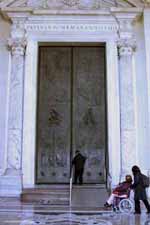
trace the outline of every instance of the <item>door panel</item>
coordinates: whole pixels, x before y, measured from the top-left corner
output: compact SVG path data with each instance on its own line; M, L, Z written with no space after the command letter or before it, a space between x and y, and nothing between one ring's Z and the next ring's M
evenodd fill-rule
M85 166L84 179L84 183L104 183L106 178L105 173L106 135L105 116L105 73L104 69L105 65L105 47L40 47L39 52L39 73L37 121L37 158L36 183L69 183L71 161L76 149L79 149L87 158Z
M105 153L106 149L105 142L105 92L104 69L105 49L101 47L74 47L74 66L73 64L74 71L73 76L74 74L73 109L73 127L74 125L73 134L73 150L79 149L87 158L85 166L84 179L84 183L103 183L105 179Z
M70 92L71 88L70 86L71 74L71 49L67 47L40 47L40 57L39 80L39 91L38 114L38 122L37 145L38 150L37 161L37 183L68 183L70 175L70 112L70 100L71 96Z

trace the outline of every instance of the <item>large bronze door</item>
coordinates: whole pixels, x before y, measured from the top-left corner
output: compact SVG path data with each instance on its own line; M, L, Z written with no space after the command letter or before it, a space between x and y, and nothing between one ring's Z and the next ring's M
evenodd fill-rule
M71 129L70 125L71 107L70 109L71 103L71 49L63 47L40 47L39 52L39 91L37 117L37 183L66 183L69 181L70 171L70 151Z
M87 158L85 166L84 179L84 183L103 183L105 180L105 154L106 150L105 139L106 134L105 133L105 92L104 69L105 49L102 47L76 47L74 50L74 78L73 85L74 83L73 106L73 124L74 128L73 131L74 135L73 144L73 149L78 148Z
M71 167L71 161L76 149L80 150L87 158L85 166L84 179L84 183L104 183L106 175L105 167L106 153L106 133L105 92L105 47L79 47L39 47L39 71L38 94L37 123L37 156L36 183L69 183Z

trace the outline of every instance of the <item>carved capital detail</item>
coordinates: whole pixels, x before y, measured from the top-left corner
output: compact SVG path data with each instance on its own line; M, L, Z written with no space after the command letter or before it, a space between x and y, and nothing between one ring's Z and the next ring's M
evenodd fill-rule
M26 48L27 42L25 38L19 38L21 39L15 38L10 38L8 41L8 46L12 54L12 55L16 55L19 56L17 55L23 56L25 54L25 50Z
M134 39L123 39L119 40L117 44L118 44L119 56L122 57L120 56L132 55L133 53L136 49L136 40Z
M145 6L149 6L150 8L150 0L141 0L142 4L143 2Z

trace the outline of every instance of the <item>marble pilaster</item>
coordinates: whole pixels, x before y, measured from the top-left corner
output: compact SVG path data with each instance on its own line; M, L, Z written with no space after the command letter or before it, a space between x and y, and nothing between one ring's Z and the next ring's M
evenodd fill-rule
M121 141L121 178L123 179L125 174L127 173L131 173L131 168L136 162L136 153L137 149L136 136L136 116L135 111L136 113L135 104L135 91L134 86L135 80L134 82L133 63L133 55L136 45L135 46L135 41L132 39L127 39L123 40L123 39L118 42L119 58L120 81L120 120L121 132L120 137Z
M115 41L116 40L111 40L106 43L107 62L107 99L108 105L107 103L108 117L108 125L109 129L108 134L108 147L109 161L108 182L108 187L112 187L116 185L119 181L120 177L120 164L121 166L120 159L120 121L119 117L120 113L119 104L119 77L118 62L117 45Z
M23 104L23 92L24 86L23 88L24 72L24 55L26 43L27 42L23 39L10 39L9 41L9 45L11 52L12 58L11 62L12 66L11 68L10 89L10 94L9 98L10 102L9 107L9 116L8 121L9 119L8 136L8 154L7 161L8 163L7 168L12 170L17 171L21 169L21 162L22 136Z
M26 49L25 72L24 89L24 114L23 143L22 161L23 183L23 187L26 188L33 188L35 184L35 171L36 165L35 167L36 149L36 123L37 91L37 83L38 77L37 79L38 72L37 74L38 54L38 44L36 41L32 40L28 40L27 46Z
M143 16L144 18L144 28L145 44L146 62L146 75L147 87L148 105L148 132L147 137L148 143L148 147L149 148L145 149L145 155L147 156L145 161L145 165L143 166L142 166L146 175L146 172L148 176L150 175L149 171L150 169L149 162L150 152L149 154L150 144L150 62L149 64L150 60L150 8L146 8L145 7ZM147 193L150 199L150 188L148 188ZM147 5L150 6L150 1L146 1Z
M8 134L7 132L8 139L7 144L8 142L7 155L7 167L5 172L1 179L0 186L0 195L6 194L11 196L16 195L14 196L21 194L22 184L21 168L22 152L22 148L23 116L23 103L24 81L24 57L26 42L24 38L13 38L8 41L8 45L11 53L11 68L9 86L9 100L8 123Z

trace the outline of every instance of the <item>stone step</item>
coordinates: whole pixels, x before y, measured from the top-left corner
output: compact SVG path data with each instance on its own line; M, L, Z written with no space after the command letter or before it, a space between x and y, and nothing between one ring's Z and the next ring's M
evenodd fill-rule
M80 185L76 184L73 184L72 187L76 189L106 189L106 185L104 184L84 184Z
M69 186L65 187L60 186L53 186L41 187L41 186L39 187L24 189L22 193L21 198L22 202L34 203L35 202L42 204L59 205L69 205Z
M69 185L49 185L43 186L39 185L34 188L28 188L24 189L21 196L21 200L26 203L35 203L53 205L61 205L68 206L69 204L69 199L70 195L69 190ZM85 184L83 185L73 185L72 188L72 206L82 207L102 207L104 204L108 196L108 193L104 185L98 184L93 184L89 185Z

